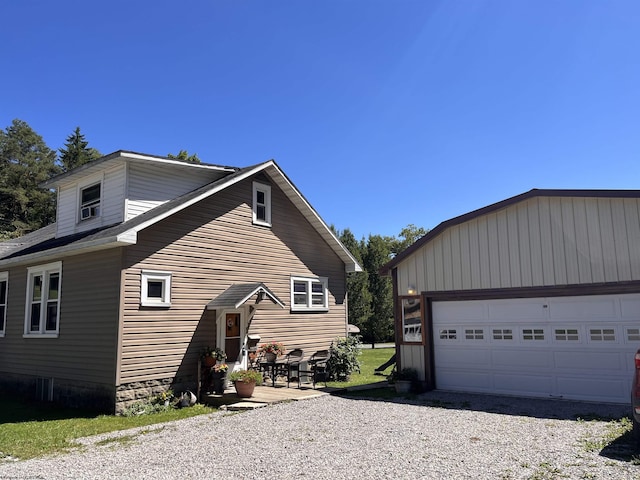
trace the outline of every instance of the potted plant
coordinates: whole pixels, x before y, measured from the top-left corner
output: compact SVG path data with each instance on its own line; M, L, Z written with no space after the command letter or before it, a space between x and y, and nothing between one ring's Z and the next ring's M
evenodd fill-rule
M221 362L212 365L210 375L211 375L212 385L215 394L221 395L224 393L225 383L226 379L225 379L228 369L228 364Z
M262 375L260 372L253 370L237 370L229 374L229 380L233 382L238 396L242 398L247 398L252 396L255 386L262 384Z
M213 366L217 362L224 362L227 357L226 353L221 349L217 347L213 348L209 346L207 346L201 355L201 357L205 366L209 367Z
M270 342L264 343L259 347L259 351L265 355L265 359L269 362L273 362L278 357L285 353L285 348L282 342L271 341Z
M409 368L404 368L398 372L395 368L391 373L388 378L389 382L394 384L397 393L407 393L414 389L419 377L418 371L416 369L407 367Z

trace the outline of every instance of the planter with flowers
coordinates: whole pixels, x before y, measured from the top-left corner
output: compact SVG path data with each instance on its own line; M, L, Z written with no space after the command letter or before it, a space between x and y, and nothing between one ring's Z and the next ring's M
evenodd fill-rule
M227 357L226 353L222 349L218 348L214 348L207 346L201 355L204 366L211 367L217 363L225 361Z
M229 373L229 380L234 383L238 397L245 398L252 397L255 386L261 384L262 380L262 375L260 372L253 370L239 370Z
M221 362L219 362L214 365L211 368L210 374L212 383L211 385L214 393L220 395L224 393L225 386L226 380L226 376L228 369L228 364Z
M277 358L285 353L285 349L284 344L280 342L271 341L261 345L259 348L259 352L263 353L267 362L274 362Z

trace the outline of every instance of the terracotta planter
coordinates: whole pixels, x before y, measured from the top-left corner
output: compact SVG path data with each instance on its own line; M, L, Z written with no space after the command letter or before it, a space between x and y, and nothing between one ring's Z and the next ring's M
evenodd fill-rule
M238 397L243 398L248 398L252 396L255 388L256 383L254 382L247 383L247 382L236 381L234 384Z
M206 367L211 367L215 365L216 364L216 360L215 357L209 356L205 356L204 358L204 362L203 362Z

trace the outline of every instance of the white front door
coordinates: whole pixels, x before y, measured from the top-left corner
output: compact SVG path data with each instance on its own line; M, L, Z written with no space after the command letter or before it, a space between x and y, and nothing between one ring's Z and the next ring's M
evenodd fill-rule
M244 355L244 344L246 336L246 322L243 310L225 310L218 317L218 339L217 346L225 351L227 355L227 362L231 370L246 367L246 355Z
M454 390L624 403L628 402L633 368L634 353L640 345L640 294L587 296L492 300L444 301L433 303L434 352L436 388Z

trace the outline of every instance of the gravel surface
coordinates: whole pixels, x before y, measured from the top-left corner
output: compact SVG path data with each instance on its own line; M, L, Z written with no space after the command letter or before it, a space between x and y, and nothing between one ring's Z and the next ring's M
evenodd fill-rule
M165 424L85 438L77 450L68 454L26 461L0 463L0 479L190 479L194 478L288 479L411 478L442 479L640 479L639 455L631 447L629 433L605 448L602 442L617 424L609 419L627 416L627 407L621 406L436 392L430 392L409 401L381 401L330 396L275 405L248 412L236 413L222 411Z

